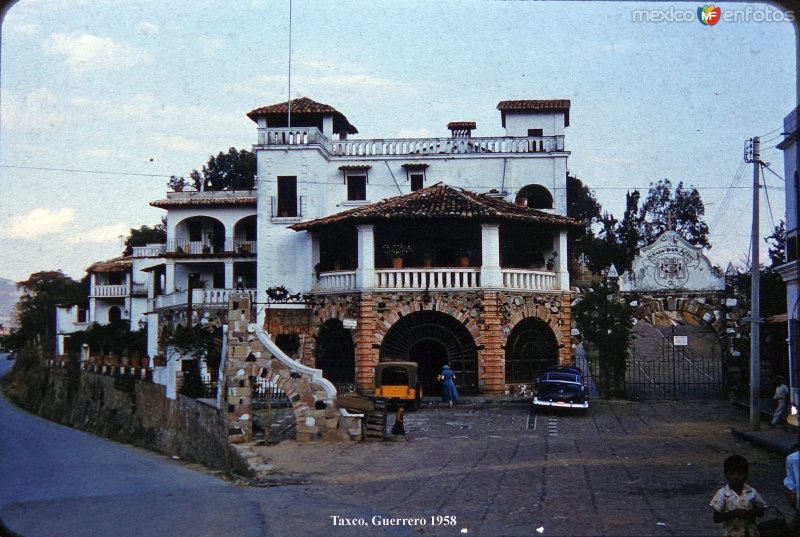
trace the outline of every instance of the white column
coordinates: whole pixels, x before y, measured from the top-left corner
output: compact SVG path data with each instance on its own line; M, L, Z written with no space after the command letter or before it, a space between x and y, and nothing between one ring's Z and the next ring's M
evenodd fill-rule
M234 264L232 260L227 260L224 264L224 289L232 289L235 287L234 278Z
M96 298L90 298L89 303L89 321L92 323L96 322ZM90 295L95 295L95 288L97 284L96 279L96 274L91 272L90 277Z
M569 291L570 287L568 266L569 264L567 244L567 231L563 230L559 233L556 265L559 281L559 288L563 291Z
M502 288L502 274L500 264L500 242L499 229L500 225L496 223L485 223L481 225L481 241L482 255L481 278L481 287L486 288L497 289Z
M358 267L356 271L356 288L360 290L374 288L376 283L375 274L375 258L374 229L374 225L357 225L357 235Z
M165 294L171 294L175 292L176 285L175 284L175 265L173 260L168 260L166 264L165 291L164 289Z

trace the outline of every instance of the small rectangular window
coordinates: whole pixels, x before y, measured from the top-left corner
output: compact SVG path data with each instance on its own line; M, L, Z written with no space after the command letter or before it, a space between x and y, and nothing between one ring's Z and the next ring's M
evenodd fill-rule
M353 175L347 174L347 199L353 201L361 201L366 200L366 187L367 179L366 175Z
M297 192L297 176L279 176L277 179L277 214L273 215L279 217L296 217L298 213Z
M425 177L424 173L411 173L409 176L410 179L411 191L415 191L424 188L424 177Z
M543 135L543 129L539 128L540 129L528 129L528 136L531 137L542 137Z

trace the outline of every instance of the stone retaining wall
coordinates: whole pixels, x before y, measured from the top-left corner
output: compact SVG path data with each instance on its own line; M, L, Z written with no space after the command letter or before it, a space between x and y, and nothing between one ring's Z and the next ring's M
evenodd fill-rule
M41 416L91 433L125 443L135 445L203 464L211 468L246 473L247 468L227 443L226 417L215 408L196 400L179 395L176 399L168 399L163 386L129 375L110 376L72 368L50 367L42 393L42 397L34 411Z

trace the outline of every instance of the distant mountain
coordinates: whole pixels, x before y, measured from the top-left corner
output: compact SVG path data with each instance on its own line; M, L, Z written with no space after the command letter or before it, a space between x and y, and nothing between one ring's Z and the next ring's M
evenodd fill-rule
M16 282L6 279L0 278L0 323L5 327L12 327L16 326L16 312L15 314L16 303L21 293L17 288Z

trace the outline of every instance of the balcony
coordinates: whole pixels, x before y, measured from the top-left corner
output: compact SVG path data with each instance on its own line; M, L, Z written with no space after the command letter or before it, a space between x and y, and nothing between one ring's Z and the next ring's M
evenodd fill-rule
M239 291L232 289L192 289L192 303L193 307L212 307L227 308L229 298L231 293L238 293L242 292L247 293L250 297L251 301L255 301L257 293L256 289L246 289ZM185 307L188 303L188 291L184 290L156 297L155 302L155 308L158 310L179 307Z
M133 257L141 258L152 257L160 257L166 250L166 244L148 244L147 246L139 247L133 247Z
M259 129L259 144L267 146L300 146L317 145L323 148L329 155L344 157L446 155L537 153L564 152L564 136L456 138L383 139L343 140L329 140L316 127L296 127L294 128L273 128Z
M129 286L124 284L119 285L95 285L91 287L90 293L90 297L99 298L123 298L129 296Z
M406 290L439 290L443 291L473 289L481 289L480 268L440 268L429 268L377 269L375 275L377 289ZM557 272L520 269L501 269L503 289L526 291L559 291L559 280ZM357 290L356 283L356 271L333 271L320 273L315 292L324 293L331 293Z
M165 246L164 252L172 254L202 255L219 254L245 254L257 254L257 241L250 241L243 239L225 239L222 244L214 244L204 241L192 241L187 238L181 238L179 239L170 239Z

